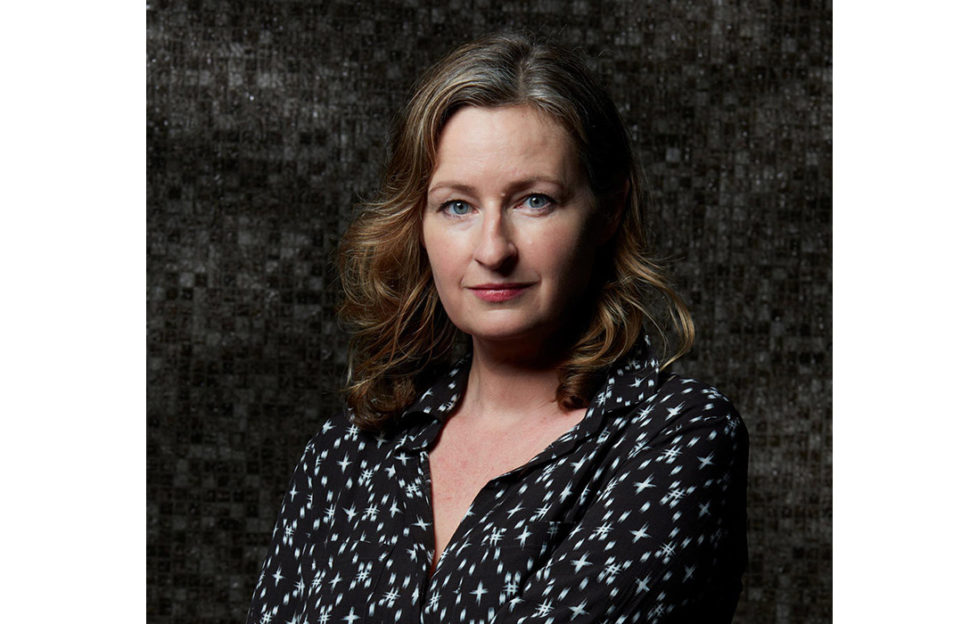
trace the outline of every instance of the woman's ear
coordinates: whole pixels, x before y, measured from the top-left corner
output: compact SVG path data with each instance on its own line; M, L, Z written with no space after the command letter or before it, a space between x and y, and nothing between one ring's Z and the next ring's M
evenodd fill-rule
M618 230L620 224L628 204L628 200L630 196L630 181L626 179L620 191L609 195L603 214L605 217L599 237L599 243L602 245L608 242Z
M424 211L426 207L426 203L422 202L420 209L420 217L418 218L416 223L417 239L421 250L426 251L426 247L424 235Z

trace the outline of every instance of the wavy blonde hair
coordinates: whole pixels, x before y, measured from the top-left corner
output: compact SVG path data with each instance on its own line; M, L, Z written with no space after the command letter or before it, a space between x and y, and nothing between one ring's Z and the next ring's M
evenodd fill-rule
M684 355L692 345L694 330L688 309L647 253L643 187L626 132L613 102L579 59L570 51L515 35L495 35L460 46L424 74L408 104L396 121L383 186L376 201L365 204L340 243L338 261L345 298L338 312L352 333L347 399L358 427L382 430L416 398L420 376L451 360L459 334L441 307L421 239L421 219L441 131L454 112L468 106L530 105L558 122L571 136L600 211L618 220L617 230L599 254L592 284L593 310L560 366L556 399L563 410L587 406L603 378L602 370L624 355L643 332L643 323L648 320L661 339L665 366ZM672 349L663 324L647 311L646 295L659 294L678 340Z

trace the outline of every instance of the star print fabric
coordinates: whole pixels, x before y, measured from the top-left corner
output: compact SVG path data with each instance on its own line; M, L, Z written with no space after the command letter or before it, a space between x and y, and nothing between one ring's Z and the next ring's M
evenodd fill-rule
M429 578L433 541L428 456L442 427L464 390L469 363L463 360L437 379L405 413L396 431L382 436L361 431L341 416L329 420L307 445L286 493L248 615L247 624L354 622L450 623L731 622L746 561L746 522L745 501L748 436L741 419L727 399L711 387L690 379L661 375L646 338L612 369L581 422L528 463L488 482L474 500Z

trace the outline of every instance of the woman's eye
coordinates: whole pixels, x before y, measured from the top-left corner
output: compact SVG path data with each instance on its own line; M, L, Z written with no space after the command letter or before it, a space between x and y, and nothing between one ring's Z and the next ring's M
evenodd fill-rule
M532 194L525 199L523 203L529 208L537 210L543 209L548 207L554 202L551 198L542 194Z
M452 200L442 205L442 210L451 215L460 216L468 214L471 210L471 206L466 202L458 200Z

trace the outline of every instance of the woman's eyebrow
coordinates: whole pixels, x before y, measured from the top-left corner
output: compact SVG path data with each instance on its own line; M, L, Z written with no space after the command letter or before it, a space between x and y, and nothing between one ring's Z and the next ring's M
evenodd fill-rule
M452 181L444 181L433 185L428 188L428 194L439 190L446 189L459 191L470 194L475 194L475 188L469 185Z
M561 189L565 188L563 180L554 177L541 175L542 176L529 176L513 182L506 186L505 190L510 193L530 188L537 184L543 183L552 185ZM429 194L438 190L447 189L458 191L470 194L476 194L476 188L468 184L447 180L435 184L429 187L428 192Z

